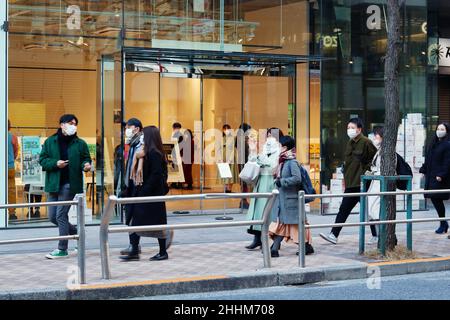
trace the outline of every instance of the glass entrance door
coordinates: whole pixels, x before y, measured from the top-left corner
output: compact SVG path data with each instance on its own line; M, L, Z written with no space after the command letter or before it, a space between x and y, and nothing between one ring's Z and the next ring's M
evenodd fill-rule
M236 192L250 192L251 188L246 187L239 179L238 175L248 155L239 155L239 137L250 133L242 130L251 129L258 142L255 152L261 152L268 128L277 127L285 134L296 135L296 69L297 61L263 57L259 61L255 56L242 54L236 57L223 57L218 54L208 54L202 53L195 57L161 53L124 54L122 64L112 58L103 59L103 143L108 152L105 157L104 177L113 176L114 194L119 194L125 158L120 150L126 150L123 141L123 123L130 118L139 118L144 126L153 125L159 127L170 163L169 171L170 195L184 194ZM168 210L177 213L204 213L212 210L221 214L225 211L229 213L242 212L246 205L239 200L231 201L210 200L167 203ZM218 163L228 162L232 178L222 178L218 169Z

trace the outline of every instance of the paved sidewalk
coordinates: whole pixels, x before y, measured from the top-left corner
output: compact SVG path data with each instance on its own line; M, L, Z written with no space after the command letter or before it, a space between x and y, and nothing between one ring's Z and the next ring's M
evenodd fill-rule
M120 249L127 245L127 234L110 234L112 281L101 280L101 273L98 234L98 227L87 227L87 285L81 289L121 287L130 287L142 285L156 285L152 292L159 292L161 285L171 283L175 288L169 288L171 292L180 293L191 290L199 291L231 288L237 284L252 286L263 286L276 284L275 278L282 279L282 274L290 273L296 281L299 272L308 272L312 274L321 268L330 268L340 273L341 277L365 275L367 266L378 262L358 254L358 228L352 227L343 229L337 246L327 243L318 236L318 232L329 232L329 230L317 229L312 230L315 254L306 257L306 269L298 268L297 246L293 244L282 244L279 258L272 258L272 269L264 269L261 250L249 251L244 248L251 240L244 227L208 229L176 230L173 246L169 250L169 261L148 262L149 257L157 253L157 240L150 238L142 238L143 251L140 262L121 262L118 257ZM23 292L58 291L65 298L64 293L76 277L77 257L73 253L69 258L61 260L47 260L44 255L54 249L56 242L0 246L0 299L6 295ZM419 258L430 258L428 262L443 260L432 265L450 266L450 241L446 235L438 235L433 232L438 223L420 223L413 226L414 251ZM0 230L0 240L49 236L56 236L57 228L46 228L42 229ZM214 222L214 216L169 216L168 224ZM310 224L334 223L335 216L323 216L309 215ZM397 225L399 244L406 245L405 225ZM437 214L432 211L414 213L414 218L433 217ZM232 215L236 221L246 219L243 214ZM347 222L358 222L358 215L351 215ZM366 251L374 250L377 245L367 245ZM371 237L368 227L366 233L367 240ZM398 218L402 219L404 214L399 212ZM70 242L70 247L74 248L75 242ZM408 272L405 267L398 272ZM134 292L130 289L129 295L133 296ZM223 279L222 283L213 281Z
M248 251L243 247L249 242L238 241L221 243L176 245L169 249L170 260L165 261L151 262L147 259L156 253L156 248L144 248L140 261L132 262L122 262L118 260L119 249L111 249L111 266L113 279L109 281L101 280L100 258L98 250L88 250L87 255L87 282L89 286L101 284L126 284L152 280L157 281L178 281L195 278L201 279L227 277L231 277L241 274L263 271L263 262L260 250ZM62 289L74 278L73 273L77 264L76 254L64 260L46 260L42 253L29 253L27 254L6 254L0 256L0 293L11 293L16 291L27 290ZM353 265L365 265L375 261L357 254L358 246L357 238L353 235L343 235L339 240L339 244L335 246L327 243L318 238L313 242L316 253L306 257L307 267L335 267ZM432 234L428 231L417 231L415 235L414 250L420 258L445 257L450 256L450 240L445 236ZM287 271L298 267L298 258L295 254L298 246L283 243L279 258L272 258L272 271ZM405 234L399 234L399 243L405 243ZM367 250L375 249L375 245L369 245Z

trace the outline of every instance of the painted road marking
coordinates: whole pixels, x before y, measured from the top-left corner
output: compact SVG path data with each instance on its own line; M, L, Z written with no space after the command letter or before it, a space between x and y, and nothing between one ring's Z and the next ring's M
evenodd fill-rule
M396 261L392 261L373 263L368 263L369 266L375 266L394 265L399 264L414 263L429 262L446 261L450 261L450 256L446 256L448 257L427 258L413 259L409 259Z
M230 278L227 276L218 275L216 276L192 277L193 278L176 278L172 279L154 280L131 282L116 283L108 284L84 285L80 285L80 289L84 290L89 289L103 289L121 287L137 286L150 285L170 283L187 282L207 280L225 279Z

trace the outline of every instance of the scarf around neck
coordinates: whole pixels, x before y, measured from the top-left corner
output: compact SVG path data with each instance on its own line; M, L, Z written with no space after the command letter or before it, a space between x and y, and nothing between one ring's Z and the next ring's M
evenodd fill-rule
M296 150L294 147L293 149L285 151L281 153L279 159L279 163L275 174L274 175L275 178L281 178L281 173L284 163L289 160L293 160L296 159Z
M130 139L130 144L129 142L130 147L135 147L139 144L140 140L140 136L142 135L142 131L141 131L137 133Z

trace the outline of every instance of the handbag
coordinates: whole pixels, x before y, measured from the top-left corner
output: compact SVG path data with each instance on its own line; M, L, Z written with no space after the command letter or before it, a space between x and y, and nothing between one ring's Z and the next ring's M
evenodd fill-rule
M403 157L401 157L397 152L397 158L396 171L397 175L409 176L413 176L413 173L411 168L409 164L405 161ZM397 179L396 184L397 189L402 190L407 190L407 181L405 180L398 180Z
M257 181L260 173L260 166L255 162L248 161L244 166L242 170L239 175L240 179L244 182L248 184L256 184Z

